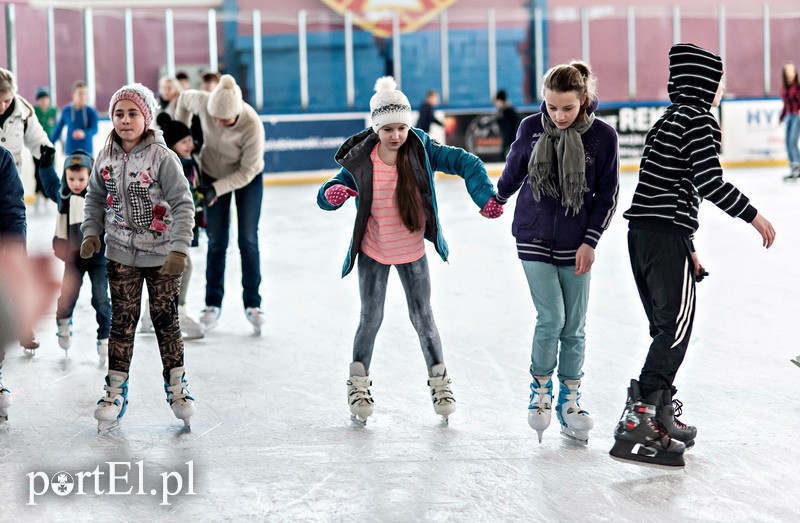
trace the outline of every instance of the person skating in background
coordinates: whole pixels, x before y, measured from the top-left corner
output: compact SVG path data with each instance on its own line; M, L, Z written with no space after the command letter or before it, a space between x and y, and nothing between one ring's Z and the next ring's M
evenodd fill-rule
M431 124L435 123L443 128L444 124L436 118L434 112L435 108L439 103L439 93L435 90L431 89L427 93L425 98L419 109L419 115L416 127L429 134Z
M98 326L96 348L101 363L105 363L108 355L108 342L111 319L111 306L108 294L108 282L103 240L98 251L86 260L79 255L83 238L81 227L84 217L85 198L94 160L87 151L76 150L66 158L61 179L57 177L54 170L41 170L45 192L58 206L58 214L53 241L53 249L56 256L64 262L64 272L60 295L57 302L56 318L58 342L61 349L68 350L72 344L73 313L78 299L84 275L88 273L91 284L91 304L95 311L95 315Z
M785 138L787 153L790 169L790 173L783 178L787 180L795 180L800 178L800 147L798 143L800 139L800 81L795 63L790 61L784 64L782 70L782 87L781 94L783 105L779 120L785 124Z
M12 155L17 173L21 173L23 148L28 148L34 160L36 171L52 168L55 150L35 115L35 111L31 104L17 93L16 77L12 72L0 67L0 142ZM26 349L33 350L39 347L39 342L33 331L20 338L20 345Z
M58 117L58 111L56 106L52 104L49 89L46 87L40 87L36 90L35 99L34 110L36 117L47 136L51 135L55 127ZM38 170L38 160L34 161L35 168L34 175L35 175L36 187L35 191L37 196L36 203L37 208L46 203L47 198L44 192L40 176Z
M519 190L512 230L537 315L531 354L530 372L532 379L528 415L528 423L536 432L541 443L543 431L550 426L553 400L552 374L557 369L559 386L556 412L563 434L586 442L594 421L579 404L581 381L585 356L585 328L591 273L597 244L610 223L617 204L619 163L616 131L612 127L595 117L598 101L596 94L596 79L586 63L575 61L550 68L543 79L541 111L524 119L510 150L502 175L498 181L498 200L502 203Z
M676 390L673 384L686 352L693 327L695 307L695 282L705 274L691 239L698 228L698 210L701 199L709 200L732 217L737 217L752 225L761 237L763 246L769 248L775 240L775 229L736 187L723 180L719 159L721 136L719 124L709 110L720 103L724 89L722 61L719 56L693 44L679 43L670 48L668 91L672 103L647 134L639 171L639 179L631 206L623 215L629 220L628 245L632 271L648 321L652 341L638 380L631 380L625 408L615 431L615 443L610 452L615 458L671 466L684 466L684 450L693 445L698 430L677 420L683 405L674 398Z
M53 143L60 141L65 127L66 129L66 138L64 142L64 154L70 154L75 150L81 150L91 155L94 155L93 142L94 138L98 131L98 122L99 118L96 109L88 104L88 88L85 82L77 81L72 87L72 102L63 107L57 125L50 136Z
M100 430L108 429L119 423L127 408L128 375L133 353L135 333L140 314L143 281L147 285L152 319L161 357L166 398L174 414L188 426L190 418L195 412L194 399L189 395L184 366L184 347L179 323L178 302L180 283L192 237L195 213L190 188L176 155L167 148L160 133L150 129L157 106L153 93L142 84L128 84L112 95L109 107L113 128L95 163L86 196L85 217L81 230L84 236L80 251L81 258L88 259L101 249L100 236L105 233L108 278L111 291L112 316L105 393L94 412Z
M174 118L188 125L191 114L198 115L202 123L204 142L199 154L199 162L202 167L201 189L206 210L206 232L208 239L205 306L199 319L207 331L217 326L223 301L226 257L229 239L231 204L235 198L238 224L238 244L241 256L241 274L245 314L257 335L266 319L261 307L260 285L261 275L258 230L263 194L262 172L264 168L264 126L257 112L242 99L241 90L231 75L224 75L212 93L190 89L180 94Z
M361 304L360 320L353 346L353 360L349 367L348 400L351 416L364 423L373 411L369 370L376 336L382 321L388 276L392 265L396 268L406 294L410 317L419 337L429 376L429 384L435 412L447 418L455 409L455 401L444 361L440 336L433 317L430 303L431 285L424 238L432 242L438 254L446 261L449 252L438 219L434 177L436 171L455 174L463 178L472 200L486 217L495 218L502 214L502 206L494 199L495 191L482 162L475 156L461 149L438 144L420 129L411 129L411 107L405 95L397 89L393 77L382 77L376 83L375 92L370 101L371 127L347 139L334 157L341 166L339 173L321 186L317 196L317 204L324 210L337 210L350 196L355 196L357 209L353 239L343 267L342 276L346 276L357 263Z
M501 133L502 143L502 156L504 162L515 139L520 120L519 116L512 104L508 100L506 91L501 89L496 93L494 102L497 111L495 117Z
M202 195L199 184L200 174L200 169L192 153L195 145L188 127L181 122L171 119L168 114L162 112L158 116L156 121L162 131L165 142L169 148L178 155L185 175L192 191L192 195L195 206L195 225L193 232L192 247L197 246L199 241L199 229L205 226L205 219L203 206L200 202ZM191 260L191 256L187 256L187 265L181 279L179 299L179 315L182 334L185 340L204 338L204 332L203 325L194 320L189 314L186 305L186 300L191 279L193 265ZM140 332L153 333L153 326L149 313L149 305L145 300L145 307L142 313Z
M161 109L161 112L167 113L171 118L175 116L175 109L177 105L177 101L183 89L181 83L177 78L168 76L162 76L159 80L159 100Z

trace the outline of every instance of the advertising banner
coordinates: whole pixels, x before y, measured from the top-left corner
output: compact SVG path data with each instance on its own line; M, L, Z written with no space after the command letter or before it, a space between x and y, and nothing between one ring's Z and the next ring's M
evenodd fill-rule
M786 160L785 132L784 125L779 121L782 104L781 100L773 100L736 100L724 101L721 105L723 131L722 136L723 149L726 161Z

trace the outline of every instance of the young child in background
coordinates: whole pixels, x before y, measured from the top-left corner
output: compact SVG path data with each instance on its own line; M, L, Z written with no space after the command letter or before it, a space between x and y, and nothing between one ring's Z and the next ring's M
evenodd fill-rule
M88 105L88 88L85 82L79 81L72 86L72 102L63 108L55 129L50 136L53 143L61 140L62 131L66 126L67 134L64 144L64 154L70 154L76 150L82 150L93 156L93 140L98 131L98 114L95 108Z
M108 277L111 294L112 316L105 393L94 412L99 431L118 425L126 410L129 372L133 351L135 331L140 316L142 284L147 284L150 301L150 310L161 356L167 401L175 415L189 427L191 417L195 412L194 399L189 395L184 366L184 347L179 324L178 301L180 283L192 237L195 211L189 186L175 154L168 149L161 135L150 128L157 105L153 93L142 84L128 84L112 95L109 107L113 128L95 163L86 197L85 216L81 230L84 236L80 252L82 258L89 258L101 248L100 236L105 232Z
M54 171L41 170L46 193L58 206L58 214L53 242L54 254L65 263L61 294L58 299L56 315L58 343L62 349L67 350L71 347L72 339L73 312L78 299L84 276L88 272L91 283L92 295L91 303L96 312L97 330L97 351L101 363L105 363L108 353L108 342L111 318L111 306L108 295L108 281L102 237L99 251L87 259L80 258L80 250L83 239L80 228L84 218L85 198L94 160L86 151L76 150L66 158L60 183L56 178Z
M494 188L480 159L462 149L440 145L419 129L411 129L411 108L407 97L397 89L393 77L382 77L375 84L376 93L370 100L372 126L348 139L334 157L342 167L337 175L323 184L318 192L317 203L324 210L337 210L352 196L356 196L357 213L353 238L343 269L343 277L352 270L357 256L361 305L360 321L353 345L353 360L349 367L348 401L352 419L365 423L373 410L369 370L376 336L382 321L387 281L391 267L395 266L406 294L410 317L419 337L429 376L428 382L435 412L447 419L455 410L455 401L443 357L441 341L430 305L431 285L424 239L430 240L443 260L447 261L448 249L439 225L434 180L435 171L456 174L464 178L468 192L485 217L496 218L502 214L502 207L494 198Z
M775 229L736 187L723 180L719 157L721 134L719 124L710 111L720 103L723 93L723 63L719 56L693 44L681 43L672 46L669 52L669 74L668 87L671 104L647 134L639 171L639 179L631 206L622 216L629 220L628 245L632 272L648 321L652 341L638 379L631 379L625 407L614 434L615 443L610 452L615 458L668 466L684 466L684 451L693 445L697 429L678 420L683 406L675 397L674 380L686 354L693 326L695 310L695 283L705 274L691 239L699 227L698 214L700 201L709 200L732 217L737 217L752 225L761 237L763 246L769 248L775 240Z
M36 117L42 128L49 138L52 133L56 124L58 116L57 108L51 104L50 91L45 87L40 87L36 90L35 97L35 103L33 107ZM35 191L37 196L36 205L37 209L46 203L47 197L44 191L39 171L39 160L34 158L34 173L36 185Z
M203 207L200 201L202 197L199 184L200 172L198 165L192 154L195 146L189 127L179 121L172 120L167 113L160 113L157 118L157 122L162 131L165 142L170 149L178 155L186 177L192 191L192 196L195 206L195 226L193 230L194 235L191 246L198 246L199 236L199 229L205 225ZM191 318L186 307L186 300L192 273L192 267L191 256L187 256L187 266L182 276L181 281L179 300L179 313L182 335L185 340L204 338L204 333L203 325ZM149 305L146 300L139 331L144 333L153 332L153 327L149 312Z
M541 111L524 119L506 160L504 171L498 182L498 200L504 202L519 189L512 229L537 314L531 354L530 372L532 377L528 421L542 442L542 432L550 426L553 395L552 373L556 370L560 387L555 411L563 433L581 441L588 441L588 433L593 427L592 419L579 403L586 344L585 327L594 252L615 211L618 192L618 138L613 128L594 116L599 103L596 94L596 80L587 63L574 61L550 68L543 80Z

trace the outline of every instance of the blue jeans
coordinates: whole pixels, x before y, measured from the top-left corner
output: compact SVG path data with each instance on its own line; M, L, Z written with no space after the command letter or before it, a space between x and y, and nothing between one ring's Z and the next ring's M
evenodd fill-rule
M107 270L105 262L99 263L92 259L79 259L75 261L66 261L64 270L61 293L57 301L57 307L56 316L57 320L71 318L79 296L84 274L88 272L91 283L91 304L94 309L98 326L97 333L97 339L109 339L111 320L111 305L109 297Z
M575 266L557 266L547 263L522 260L537 315L536 327L533 340L530 371L532 376L544 376L552 374L558 364L558 379L562 381L567 379L576 380L583 376L582 368L584 360L585 344L585 321L588 303L590 272L582 275L575 276Z
M226 255L229 239L231 200L235 197L238 227L238 244L241 256L241 267L244 307L260 307L261 301L259 290L261 281L260 260L258 237L258 225L260 218L263 193L262 176L257 176L247 185L233 192L219 196L214 204L206 209L206 232L209 240L208 245L206 275L206 293L205 302L207 306L221 307L223 298ZM204 174L204 184L213 183L213 179Z
M800 139L800 115L796 114L786 115L784 119L786 133L785 133L788 158L791 165L800 165L800 150L798 147L798 142Z

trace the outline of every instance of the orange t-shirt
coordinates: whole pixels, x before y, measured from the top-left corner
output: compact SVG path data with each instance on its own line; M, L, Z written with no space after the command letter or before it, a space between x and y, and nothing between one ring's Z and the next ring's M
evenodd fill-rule
M373 166L373 198L371 212L360 248L363 253L378 262L387 265L408 263L418 260L425 254L424 237L424 225L420 230L413 232L406 227L401 219L395 198L398 176L397 165L389 166L382 162L377 152L379 146L375 146L370 156ZM422 215L421 194L417 189L417 195L420 210Z

